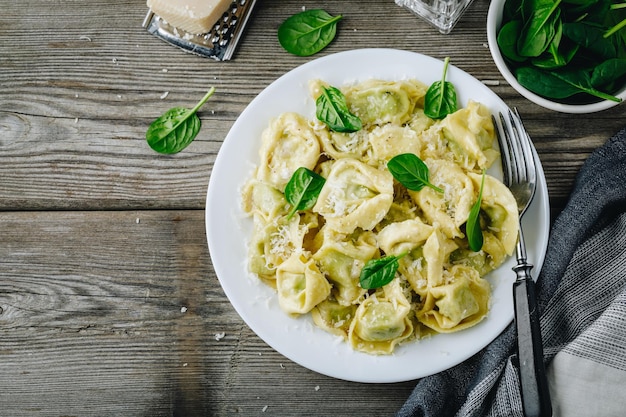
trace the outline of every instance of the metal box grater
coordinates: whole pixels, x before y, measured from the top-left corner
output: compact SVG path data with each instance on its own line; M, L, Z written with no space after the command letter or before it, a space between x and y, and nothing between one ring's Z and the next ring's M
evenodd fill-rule
M257 0L233 0L231 6L215 24L210 32L202 34L192 34L172 26L149 9L142 26L150 33L170 44L197 55L213 58L219 61L231 59Z

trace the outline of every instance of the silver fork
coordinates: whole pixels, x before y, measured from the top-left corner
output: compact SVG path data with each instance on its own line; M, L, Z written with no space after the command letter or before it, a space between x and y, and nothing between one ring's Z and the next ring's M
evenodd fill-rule
M528 263L521 220L532 200L536 190L537 170L530 138L523 125L516 107L513 114L509 109L507 121L501 112L498 121L493 116L494 126L500 147L504 176L504 182L510 189L517 202L520 218L519 235L517 245L517 265L513 268L517 277L513 287L513 291L517 337L521 394L524 413L527 417L534 416L552 416L552 410L543 359L543 351L535 293L535 286L531 274L532 264Z

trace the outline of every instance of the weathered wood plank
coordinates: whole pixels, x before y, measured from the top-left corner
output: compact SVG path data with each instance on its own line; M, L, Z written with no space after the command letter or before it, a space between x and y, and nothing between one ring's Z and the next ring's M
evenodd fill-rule
M204 230L204 206L207 186L213 163L227 132L241 112L260 91L284 73L316 57L356 48L383 47L404 49L442 58L450 55L453 64L485 82L509 105L518 107L540 155L547 178L553 215L558 213L567 200L576 173L588 155L624 125L624 107L585 116L554 113L532 104L515 92L500 75L488 52L485 25L489 0L475 0L453 32L445 36L391 1L332 1L259 0L233 61L219 62L184 53L147 34L140 25L147 11L144 1L0 1L0 288L0 414L10 416L213 416L255 415L290 416L392 416L409 394L415 382L392 384L356 384L330 378L302 368L271 349L243 323L223 293L211 265ZM145 130L153 119L171 106L193 106L210 86L216 86L217 93L200 113L204 128L191 146L176 156L162 156L150 150L144 139ZM336 39L326 50L311 58L294 57L281 49L275 33L282 20L304 8L321 8L343 16Z
M271 349L244 324L226 298L212 269L205 239L203 211L89 211L85 212L7 212L0 214L1 245L0 292L0 406L3 415L18 416L76 415L85 416L199 416L260 415L265 405L269 415L285 416L352 415L386 415L401 405L414 383L383 385L354 384L329 378L304 369Z
M64 2L62 7L51 7L51 2L3 3L5 13L0 51L0 64L0 153L0 209L136 209L141 208L202 209L212 164L231 125L256 94L285 72L313 58L294 57L282 50L275 35L281 20L305 7L323 7L334 13L344 15L336 41L318 56L361 47L388 47L412 50L440 58L451 56L455 65L489 84L509 104L520 108L544 163L553 205L558 212L563 205L580 162L596 147L621 127L622 109L580 117L549 112L529 103L513 90L498 73L486 46L485 20L488 1L476 0L452 33L445 36L390 1L346 2L259 2L233 62L218 62L185 53L147 34L140 25L146 12L145 4L115 0L85 4L72 1ZM174 156L160 156L147 147L144 137L148 124L167 108L177 105L192 107L211 84L218 88L215 96L200 114L204 126L198 138L186 151Z

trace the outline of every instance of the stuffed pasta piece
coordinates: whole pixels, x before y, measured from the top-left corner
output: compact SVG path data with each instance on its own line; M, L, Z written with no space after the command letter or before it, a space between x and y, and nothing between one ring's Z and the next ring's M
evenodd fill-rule
M425 84L415 80L392 81L378 80L374 79L366 81L344 89L346 100L352 112L361 118L362 122L366 125L383 125L389 123L396 125L406 124L411 118L416 105L423 105L423 98L428 88Z
M466 107L446 117L442 122L443 133L454 160L466 170L480 170L485 169L492 165L499 155L493 146L495 136L491 113L484 105L471 100Z
M375 236L372 232L361 231L348 235L338 233L328 228L324 228L317 236L323 239L320 249L314 253L313 258L333 286L332 293L333 298L338 304L346 306L358 304L364 297L367 291L360 286L359 281L360 273L366 262L379 254Z
M316 326L332 334L339 336L347 340L350 327L357 308L357 304L345 305L341 304L333 299L330 298L318 304L311 312L312 318Z
M516 246L519 227L519 216L516 202L510 190L499 180L489 175L485 175L485 179L479 218L484 241L482 249L478 252L471 251L465 244L451 255L452 263L468 265L477 270L483 276L500 266L514 251ZM476 188L480 187L482 176L474 173L467 174L472 180Z
M478 191L472 180L462 168L450 161L438 159L427 159L425 162L429 169L431 182L444 190L443 194L425 186L419 191L410 191L409 194L423 212L424 216L430 224L438 224L439 228L450 238L459 238L465 236L461 228L466 222Z
M331 289L330 285L313 260L300 253L294 253L290 258L278 266L276 274L276 284L279 304L283 311L290 314L305 314L309 312L318 304L323 301L329 296Z
M446 159L456 164L464 170L478 172L491 166L499 158L499 153L494 147L496 139L490 111L486 106L470 100L466 107L446 116L443 120L436 122L429 128L421 133L422 139L426 144L421 155L422 159Z
M318 134L324 134L323 131L315 131L304 116L294 113L283 113L271 122L269 126L263 131L260 152L261 162L258 167L256 175L257 179L273 186L282 192L293 174L301 166L312 170L316 165L320 156L320 142Z
M252 234L248 246L248 269L270 286L276 288L276 272L278 267L296 252L301 253L308 243L305 239L311 230L316 230L319 226L318 217L310 213L305 213L301 216L287 217L289 205L285 199L283 194L271 185L264 182L253 179L246 184L242 193L242 204L244 212L250 215L253 220Z
M372 161L379 163L385 163L397 155L405 153L414 153L418 154L424 146L420 135L408 126L402 126L391 124L386 124L372 129L369 135L369 142L372 150L371 155Z
M356 309L355 316L350 326L348 339L351 346L356 350L372 354L388 354L392 353L396 345L413 335L413 324L411 320L411 306L402 289L398 280L393 281L375 292L362 302Z
M456 265L444 271L444 281L439 285L429 287L425 297L423 307L417 314L418 321L439 333L447 333L462 330L475 325L486 317L489 309L490 287L489 282L480 277L476 269L466 266Z
M375 168L357 160L345 158L338 161L333 164L327 179L312 210L325 218L327 227L342 233L351 233L356 229L372 230L385 216L393 201L393 177L388 171Z
M407 254L400 260L399 275L410 284L412 290L418 297L413 309L416 318L419 323L438 333L450 333L470 327L481 321L488 314L490 295L490 285L485 279L481 278L477 270L469 266L450 264L450 256L458 247L456 243L437 228L421 226L406 221L403 222L405 234L399 233L395 251L401 250ZM380 233L386 241L389 226Z

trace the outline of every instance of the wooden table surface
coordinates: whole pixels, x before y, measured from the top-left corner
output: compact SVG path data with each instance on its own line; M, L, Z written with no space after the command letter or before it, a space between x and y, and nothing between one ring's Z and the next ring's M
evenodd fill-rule
M488 51L485 27L489 0L476 0L450 35L444 35L390 0L347 1L259 0L232 61L221 62L188 54L150 35L141 27L147 9L143 0L58 1L0 1L0 274L0 416L391 416L403 404L416 381L391 384L365 384L342 381L314 373L286 359L263 342L242 321L222 291L212 266L206 241L204 215L206 192L213 162L232 123L258 93L285 72L313 59L289 55L277 42L276 31L281 21L304 8L320 8L344 16L334 43L315 57L362 47L390 47L423 53L440 59L450 56L454 65L487 83L508 105L519 107L545 169L553 217L558 214L567 200L576 173L587 156L624 125L624 106L585 116L556 113L534 105L515 92L500 75ZM188 148L173 157L157 154L146 145L145 132L150 122L171 106L192 107L211 85L218 91L200 114L203 124L200 134Z

